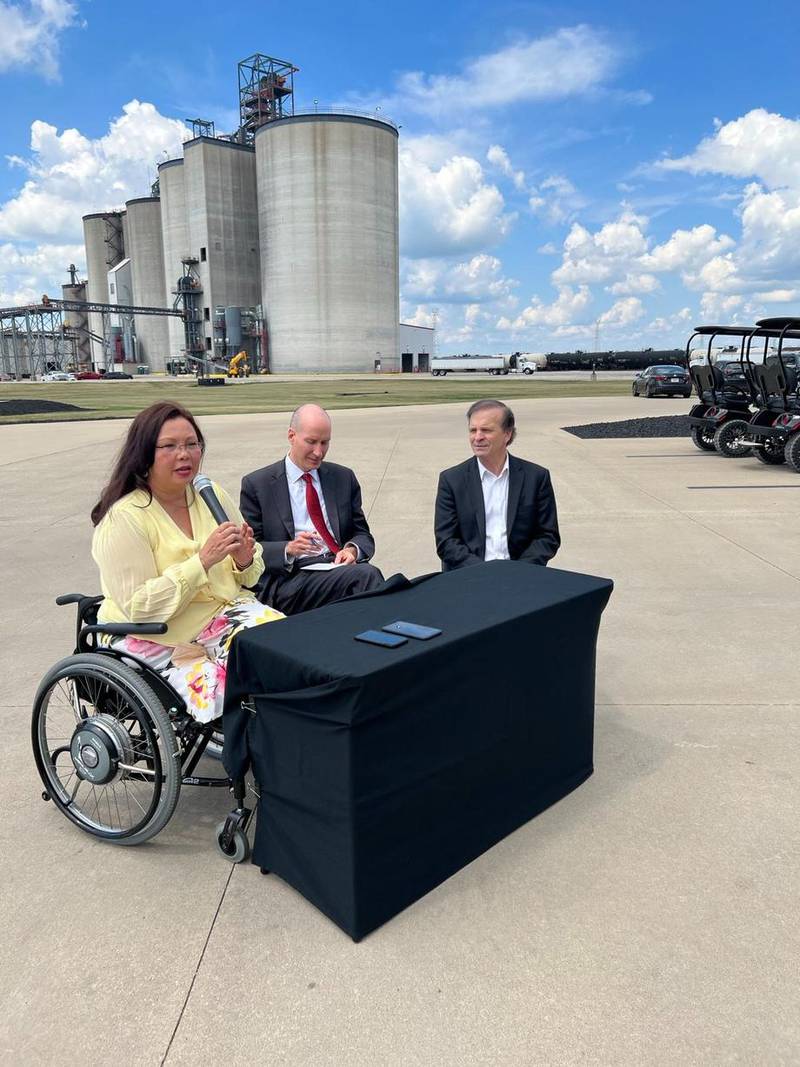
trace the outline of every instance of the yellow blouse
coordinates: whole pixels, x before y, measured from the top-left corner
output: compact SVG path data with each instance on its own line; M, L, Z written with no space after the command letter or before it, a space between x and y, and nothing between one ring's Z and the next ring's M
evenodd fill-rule
M168 646L191 642L223 607L242 596L255 597L242 586L254 586L264 570L261 546L256 542L253 562L244 570L239 570L229 556L206 572L199 558L199 550L218 525L207 506L191 488L187 486L187 499L194 538L188 537L154 498L148 502L148 494L141 490L132 491L113 505L95 529L92 546L92 555L100 570L101 589L105 598L100 607L99 620L105 622L167 622L169 627L164 635L147 635L148 640ZM232 522L241 524L243 520L239 510L225 491L215 484L214 488L223 507Z

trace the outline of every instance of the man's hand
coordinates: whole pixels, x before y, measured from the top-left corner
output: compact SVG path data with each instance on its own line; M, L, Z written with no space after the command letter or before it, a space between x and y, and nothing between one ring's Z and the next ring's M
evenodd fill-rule
M288 542L285 549L287 556L292 557L307 555L314 555L322 553L325 549L325 544L317 535L305 531L298 534L294 540Z
M353 564L357 562L358 556L358 548L353 545L347 545L336 554L334 561L335 564Z

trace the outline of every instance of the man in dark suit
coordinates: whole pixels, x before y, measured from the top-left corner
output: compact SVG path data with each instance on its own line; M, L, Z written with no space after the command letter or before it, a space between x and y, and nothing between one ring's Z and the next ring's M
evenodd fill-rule
M510 455L507 450L516 433L513 412L504 403L494 400L482 400L473 404L467 413L470 444L475 457L440 473L435 509L435 533L438 553L445 571L496 559L513 559L543 565L556 554L560 543L555 499L549 473L545 468Z
M376 587L384 580L379 570L366 562L374 553L375 546L362 507L360 486L352 470L336 464L323 462L331 442L331 422L327 413L316 404L304 404L293 413L288 431L289 451L284 459L244 476L241 487L240 510L262 546L266 570L257 591L260 600L286 613L295 614ZM341 564L333 569L314 570L313 564Z

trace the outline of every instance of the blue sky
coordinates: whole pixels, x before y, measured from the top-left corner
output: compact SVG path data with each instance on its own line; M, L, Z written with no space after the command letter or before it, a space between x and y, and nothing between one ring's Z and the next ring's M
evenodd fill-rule
M236 62L258 50L296 63L296 105L337 104L385 113L401 125L401 317L422 324L438 321L440 350L478 352L585 348L661 347L681 344L696 321L746 321L767 314L800 313L800 140L795 71L800 35L794 4L678 3L668 5L612 0L604 4L452 3L260 5L198 2L189 8L146 1L124 6L103 0L0 0L0 96L3 106L0 164L0 306L57 293L70 260L83 267L81 216L147 193L158 161L178 151L188 117L212 117L222 132L236 125Z

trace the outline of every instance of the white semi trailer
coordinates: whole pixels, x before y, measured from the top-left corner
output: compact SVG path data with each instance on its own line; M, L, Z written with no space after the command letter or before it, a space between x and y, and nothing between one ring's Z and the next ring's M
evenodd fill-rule
M509 371L509 356L473 356L451 357L436 357L431 360L431 375L436 376L442 376L452 372L460 373L467 372L482 372L497 375L507 375Z

